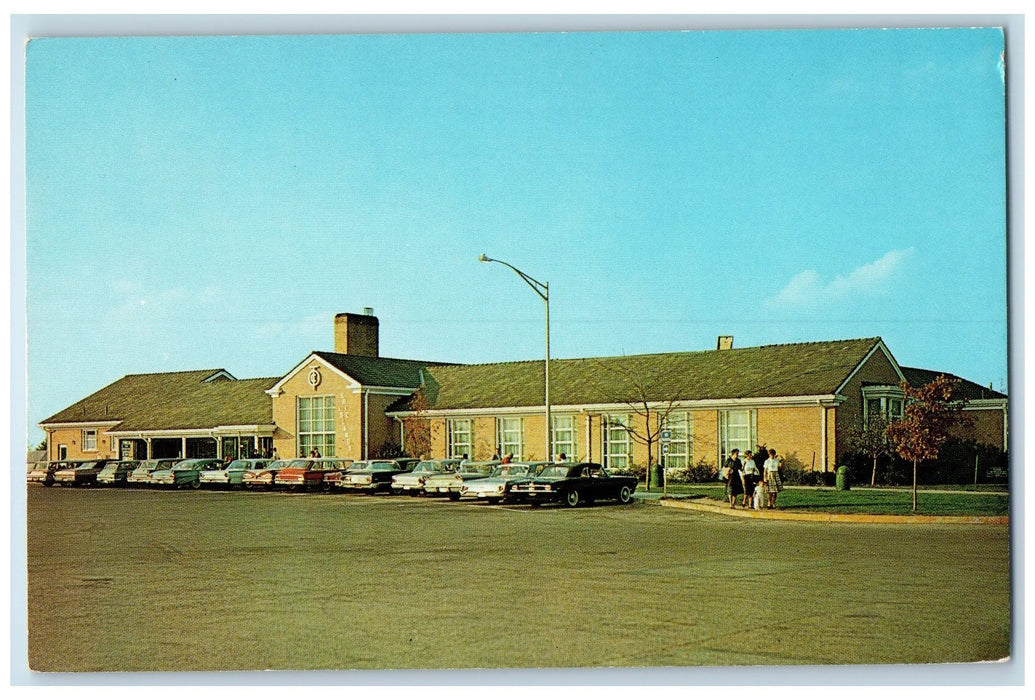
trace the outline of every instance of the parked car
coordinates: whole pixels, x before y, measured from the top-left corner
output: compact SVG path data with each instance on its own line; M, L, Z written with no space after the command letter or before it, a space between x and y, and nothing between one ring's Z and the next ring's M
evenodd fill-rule
M53 485L53 473L59 469L65 468L68 462L57 461L53 462L45 461L35 462L31 469L27 473L27 483L40 483L48 487Z
M512 490L513 494L528 501L534 507L543 502L557 501L569 507L574 507L583 502L590 503L598 499L614 499L623 504L630 503L637 484L637 477L629 475L610 475L599 463L567 463L550 465L544 468L540 475L525 483L515 485Z
M180 459L150 459L140 461L137 467L131 472L127 478L127 486L141 486L151 484L150 479L152 472L169 469L177 463Z
M277 473L288 466L292 460L275 460L269 462L263 469L249 469L244 472L242 476L242 485L247 489L254 489L258 488L271 489L275 485Z
M424 494L424 485L427 478L436 474L453 473L460 464L461 459L442 459L440 460L428 460L420 461L414 466L412 471L398 474L392 477L391 489L394 494L409 494L413 496L418 496Z
M461 496L461 489L466 481L485 478L490 475L494 467L498 465L499 461L483 462L469 462L462 462L454 473L438 474L428 477L424 484L424 493L433 496L446 495L452 500L459 500Z
M374 492L381 491L392 492L392 477L408 472L407 466L412 467L412 463L408 461L404 462L393 460L373 460L366 462L356 462L338 479L338 485L345 490L354 490Z
M97 475L97 481L98 485L116 486L120 485L125 486L130 473L139 466L140 462L135 460L122 460L110 462L105 465Z
M516 484L528 482L551 462L539 461L537 462L518 462L501 464L495 468L487 478L477 479L467 481L460 487L461 496L471 496L494 503L513 498L511 491Z
M70 486L82 486L95 485L99 473L110 460L78 461L68 461L66 466L55 471L53 475L53 483Z
M223 465L220 460L212 458L193 458L179 461L169 469L155 471L151 473L149 483L161 486L177 488L187 486L198 488L200 484L199 475L201 471L208 471L220 469Z
M276 476L276 485L284 487L290 490L311 490L319 488L325 488L324 477L331 473L339 474L347 469L351 461L334 458L292 459L289 464L278 472Z
M206 470L199 472L199 487L226 488L242 485L245 472L250 471L261 471L269 465L270 460L262 459L235 459L222 468L211 470Z

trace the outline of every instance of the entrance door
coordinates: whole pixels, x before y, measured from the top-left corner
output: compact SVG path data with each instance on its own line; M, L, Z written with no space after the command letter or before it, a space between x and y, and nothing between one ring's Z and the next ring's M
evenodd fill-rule
M59 444L57 449L58 453L57 459L60 461L67 460L67 445Z

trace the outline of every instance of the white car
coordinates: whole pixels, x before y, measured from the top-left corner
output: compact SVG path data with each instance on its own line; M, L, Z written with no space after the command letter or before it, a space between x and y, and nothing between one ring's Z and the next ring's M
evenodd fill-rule
M231 461L225 468L215 470L199 472L199 486L213 488L228 488L242 485L245 472L250 471L260 471L265 469L271 461L266 459L239 459Z
M445 459L441 460L426 460L419 462L412 471L393 476L391 484L392 493L398 494L408 494L414 496L418 496L424 493L424 486L427 479L435 474L452 473L460 465L461 459Z
M465 482L460 488L461 497L468 496L484 499L491 503L497 503L511 497L511 487L520 483L526 483L538 474L543 468L552 463L545 461L538 462L519 462L500 464L489 477Z

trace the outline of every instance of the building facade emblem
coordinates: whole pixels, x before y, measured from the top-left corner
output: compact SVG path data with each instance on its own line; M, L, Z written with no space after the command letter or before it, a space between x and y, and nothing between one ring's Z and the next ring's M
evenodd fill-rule
M310 386L314 389L318 388L318 387L322 381L322 377L318 367L313 367L308 374L308 382Z

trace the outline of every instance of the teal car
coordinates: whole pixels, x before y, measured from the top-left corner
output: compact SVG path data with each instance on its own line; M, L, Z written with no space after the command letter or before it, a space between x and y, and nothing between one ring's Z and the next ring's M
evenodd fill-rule
M214 471L222 468L222 462L217 459L188 459L177 462L171 469L155 471L150 474L149 484L173 488L181 488L187 486L198 488L200 484L200 472L205 471Z

